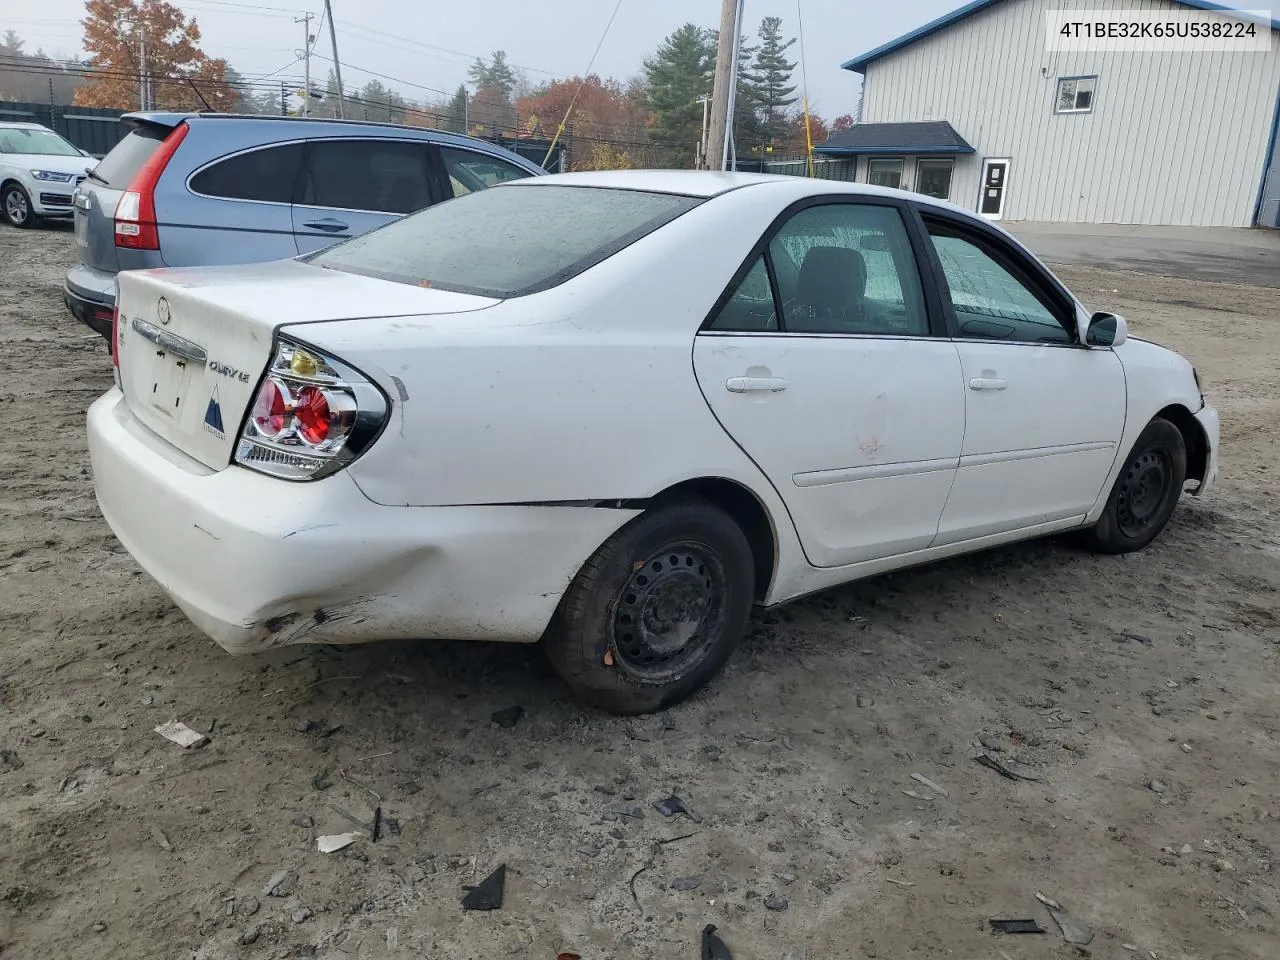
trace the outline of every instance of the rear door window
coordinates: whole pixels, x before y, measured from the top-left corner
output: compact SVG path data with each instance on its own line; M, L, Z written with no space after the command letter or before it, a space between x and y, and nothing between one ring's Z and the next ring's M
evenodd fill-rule
M292 202L303 154L303 144L293 143L250 151L217 162L196 174L191 180L190 187L193 192L211 197L288 204Z
M529 172L509 162L471 151L445 147L440 147L440 154L455 197L461 196L511 180L521 179L531 176Z
M117 189L126 189L129 183L168 135L172 129L149 124L136 127L96 165L93 171L93 179Z
M365 140L312 141L308 148L303 173L300 203L310 206L399 214L407 214L429 206L432 201L430 189L428 144L420 142Z

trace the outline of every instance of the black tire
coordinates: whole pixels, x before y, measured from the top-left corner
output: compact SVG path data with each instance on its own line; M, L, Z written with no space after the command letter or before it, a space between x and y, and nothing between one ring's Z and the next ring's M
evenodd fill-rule
M1118 476L1103 513L1095 525L1086 535L1088 542L1102 553L1121 554L1143 549L1157 537L1167 524L1181 495L1187 473L1187 455L1185 441L1179 429L1169 421L1157 417L1150 422L1139 437Z
M711 503L691 499L654 507L619 530L592 555L570 585L542 642L553 666L576 695L588 703L615 714L634 715L656 711L682 701L707 683L726 663L745 631L753 605L754 567L751 546L737 522Z
M30 196L19 183L9 183L0 192L0 214L6 223L19 228L28 228L34 226L38 218L34 212Z

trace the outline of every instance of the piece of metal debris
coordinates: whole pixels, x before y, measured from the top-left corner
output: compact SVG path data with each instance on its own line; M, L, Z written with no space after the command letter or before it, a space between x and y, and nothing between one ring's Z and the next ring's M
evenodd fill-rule
M653 806L661 815L668 818L678 814L689 812L683 801L678 796L672 795L654 803Z
M466 893L462 901L463 910L495 910L502 907L504 898L506 865L502 864L480 883Z
M1021 768L1016 768L984 751L973 759L985 767L994 770L1007 779L1014 780L1036 781L1040 780L1039 775L1031 773Z
M701 955L700 960L733 960L731 953L723 941L716 933L718 927L709 924L702 930L701 945Z
M209 740L205 735L201 734L179 721L171 721L154 728L155 732L167 739L185 748L200 747Z
M931 802L935 799L930 796L923 795L913 790L903 790L901 791L905 796L922 801Z
M326 853L337 852L364 838L365 834L361 832L348 832L343 834L329 835L324 835L317 837L317 847L319 852Z
M917 782L927 787L945 799L948 795L948 791L931 780L918 773L912 773L911 778Z
M1047 907L1054 909L1062 910L1063 908L1059 903L1038 892L1034 895L1036 899Z
M1072 944L1083 946L1091 943L1095 935L1092 928L1069 915L1064 908L1051 906L1046 899L1041 902L1045 902L1049 912L1059 927L1066 942Z
M173 852L173 846L166 834L157 826L152 825L150 833L153 840L163 849L167 852Z
M1033 919L991 919L989 922L993 930L999 932L1007 934L1044 934L1048 931Z

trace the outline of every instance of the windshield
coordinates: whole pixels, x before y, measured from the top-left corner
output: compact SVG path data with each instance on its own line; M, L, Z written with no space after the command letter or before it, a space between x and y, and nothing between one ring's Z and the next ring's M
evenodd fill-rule
M82 156L79 150L55 132L48 130L21 128L0 128L0 153L59 156Z
M503 299L530 294L561 284L696 206L701 200L685 196L603 188L562 186L500 186L439 204L306 258L315 265L406 283Z

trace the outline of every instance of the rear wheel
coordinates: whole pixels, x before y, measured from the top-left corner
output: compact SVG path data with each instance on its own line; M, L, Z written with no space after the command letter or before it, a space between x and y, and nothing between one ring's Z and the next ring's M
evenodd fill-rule
M1101 552L1120 554L1139 550L1151 543L1165 527L1174 510L1186 479L1187 456L1184 438L1175 425L1161 418L1154 418L1139 437L1116 481L1103 513L1086 537Z
M568 589L543 643L555 669L578 696L597 707L619 714L641 714L679 703L707 683L724 665L745 631L753 601L754 571L751 545L735 521L713 504L691 499L654 508L629 523L602 545L584 566Z
M0 192L0 213L8 223L16 227L23 228L33 226L36 219L29 196L23 187L16 183L9 183Z

